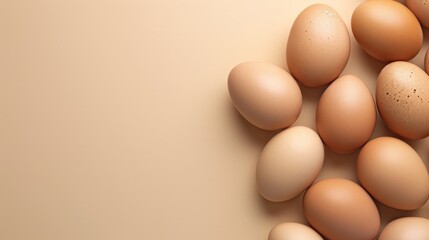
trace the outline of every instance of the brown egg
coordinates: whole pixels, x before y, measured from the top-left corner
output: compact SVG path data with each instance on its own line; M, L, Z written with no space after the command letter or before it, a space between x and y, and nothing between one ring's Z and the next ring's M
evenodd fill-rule
M265 199L275 202L279 202L288 200L295 197L304 191L307 187L311 185L318 175L322 167L324 159L324 149L323 144L317 133L313 130L307 127L297 126L284 130L273 137L266 145L262 151L256 169L256 180L259 192Z
M408 8L413 12L418 19L422 25L429 28L429 1L427 0L405 0L405 3Z
M349 180L337 178L331 178L318 181L311 186L304 195L303 203L304 213L308 221L317 231L330 240L373 240L378 233L380 226L380 218L378 210L374 202L364 189L357 184Z
M424 138L429 136L429 77L420 67L408 62L393 62L383 68L378 77L376 89L376 100L379 112L386 126L395 133L405 138L414 140Z
M269 234L268 239L269 240L323 240L323 239L316 231L309 227L305 225L297 223L291 222L287 222L289 223L283 223L279 224L272 228Z
M320 98L316 114L316 124L318 132L324 143L333 151L342 154L350 153L355 151L369 140L375 127L376 117L376 112L375 103L371 93L363 81L352 75L345 75L334 81L325 91Z
M395 220L387 224L380 234L378 240L429 240L429 220L424 218L418 217L404 217Z
M302 96L299 86L290 74L281 68L272 64L261 62L246 62L238 65L230 72L228 79L228 90L234 106L244 118L257 127L267 130L274 130L288 127L296 121L300 113L302 105Z
M287 45L287 62L292 75L305 86L312 87L318 87L326 84L337 78L345 68L350 54L350 40L348 31L345 24L337 12L329 6L324 4L316 4L308 7L301 12L295 20L291 29Z
M419 22L412 12L402 4L395 1L365 1L355 9L352 17L351 24L353 33L356 40L364 51L375 59L386 62L404 60L409 60L418 54L422 46L423 40L423 33Z
M357 177L365 189L376 199L382 203L393 208L404 210L413 210L418 208L425 204L429 197L429 174L421 158L414 149L404 142L398 139L390 137L379 137L368 142L362 149L358 157L357 164Z

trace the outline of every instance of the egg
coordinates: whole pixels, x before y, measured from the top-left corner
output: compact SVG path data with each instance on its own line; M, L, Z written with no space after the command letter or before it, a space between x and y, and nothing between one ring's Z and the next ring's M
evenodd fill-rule
M387 224L380 234L378 240L425 240L429 239L429 220L424 218L418 217L402 217L404 218L399 218Z
M415 140L424 138L429 136L429 76L420 68L412 63L399 61L388 64L384 67L378 76L376 88L376 101L380 115L386 125L390 130L404 138Z
M407 7L411 10L418 19L422 25L428 28L429 28L429 1L427 0L405 0L405 3Z
M305 225L298 223L290 222L286 222L288 223L282 223L277 225L272 228L269 234L268 239L269 240L323 240L323 239L316 231L309 227Z
M378 60L387 62L403 60L407 61L417 55L422 46L423 40L423 33L419 22L412 12L406 7L400 3L395 1L363 1L355 10L352 15L351 24L353 34L360 47L369 55Z
M427 51L426 50L425 63L425 69L427 74L429 74L429 47Z
M305 216L310 224L320 233L327 238L331 240L373 240L377 236L380 226L380 216L377 207L371 198L361 186L349 180L337 178L329 178L318 181L311 186L304 195L303 202L303 207Z
M302 106L302 97L300 89L297 83L291 75L280 67L269 63L261 62L246 62L238 65L232 69L228 77L228 89L233 104L240 114L248 121L257 127L267 130L273 130L285 128L294 123L300 114Z
M260 194L269 201L278 202L285 201L294 198L306 189L316 178L321 170L324 159L324 149L322 141L316 132L308 127L300 126L295 126L282 131L276 135L266 144L261 153L256 170L256 181Z
M306 8L298 15L293 24L290 33L287 44L286 56L289 69L292 75L305 86L312 87L318 87L326 84L337 78L345 68L350 54L350 39L347 27L337 12L329 6L324 4L315 4Z
M370 91L363 81L354 75L344 75L333 82L324 92L320 98L316 113L316 124L319 135L328 148L337 153L344 154L351 153L355 151L369 140L374 130L376 121L376 110L374 100Z
M376 199L382 203L390 207L403 210L413 210L419 208L425 204L429 197L429 174L421 158L413 148L401 140L391 137L380 137L370 141L364 146L359 154L356 165L357 177L365 189Z

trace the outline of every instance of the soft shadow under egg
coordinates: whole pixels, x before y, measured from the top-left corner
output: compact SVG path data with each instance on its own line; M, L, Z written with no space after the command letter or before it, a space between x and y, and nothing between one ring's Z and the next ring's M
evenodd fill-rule
M229 99L226 99L229 101L226 101L230 110L230 114L237 129L241 129L240 130L245 137L242 139L245 139L250 142L257 147L262 149L263 146L276 134L282 130L269 131L261 129L256 127L250 123L240 115L240 114L234 107Z

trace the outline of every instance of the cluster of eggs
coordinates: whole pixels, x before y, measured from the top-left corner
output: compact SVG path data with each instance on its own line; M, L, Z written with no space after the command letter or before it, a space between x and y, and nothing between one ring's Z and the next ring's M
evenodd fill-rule
M350 54L351 43L347 27L337 12L330 6L323 4L312 5L303 10L293 23L287 44L286 57L290 73L275 65L263 62L244 62L233 68L228 77L228 87L232 103L241 115L252 124L264 130L275 130L284 129L273 137L262 150L256 169L256 180L259 192L265 199L275 202L287 201L304 192L303 203L304 214L312 228L298 223L285 223L275 226L269 234L269 240L311 240L322 239L321 235L332 240L369 240L377 238L383 240L429 239L429 219L415 217L400 218L391 222L380 232L380 215L373 199L393 208L404 210L415 210L424 205L429 198L429 174L424 162L413 148L400 139L418 140L429 136L429 53L429 49L425 58L425 71L408 61L417 55L422 48L423 38L422 26L429 27L429 1L409 0L404 4L388 0L362 2L355 10L351 20L352 32L358 44L368 55L387 64L378 75L375 100L365 83L356 76L349 74L340 76L347 64ZM315 181L321 170L324 160L324 145L334 152L345 155L360 150L357 158L356 173L360 184L342 178L331 178ZM300 115L303 100L300 88L296 80L306 87L319 87L330 84L320 98L316 112L316 131L304 126L290 127ZM377 109L386 127L399 137L380 137L370 140L375 128Z

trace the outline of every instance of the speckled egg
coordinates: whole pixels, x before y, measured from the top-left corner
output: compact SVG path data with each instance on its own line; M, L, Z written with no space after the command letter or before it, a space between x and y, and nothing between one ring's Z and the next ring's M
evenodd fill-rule
M379 112L386 126L395 133L404 138L415 140L424 138L429 136L429 77L420 67L408 62L399 61L388 64L384 67L378 76L376 88L376 100Z
M348 61L350 52L350 37L346 26L339 14L330 6L323 4L315 4L308 7L301 12L295 20L291 29L287 45L287 63L292 75L305 86L312 87L318 87L326 84L332 81L338 77L344 69Z

